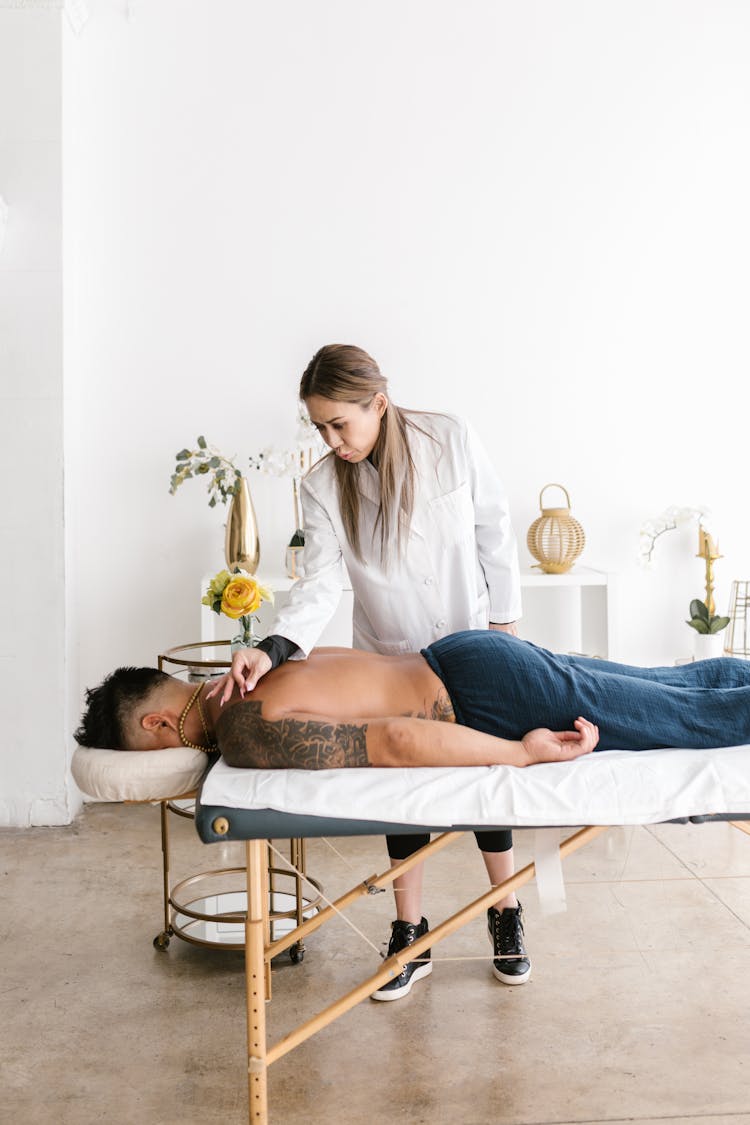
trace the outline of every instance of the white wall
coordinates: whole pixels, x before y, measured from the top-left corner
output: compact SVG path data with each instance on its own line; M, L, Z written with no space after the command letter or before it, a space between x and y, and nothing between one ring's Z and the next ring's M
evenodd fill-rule
M522 541L543 483L562 479L588 534L587 561L622 571L627 603L623 655L634 660L671 659L690 648L682 624L689 598L703 591L693 529L661 544L655 573L644 577L635 566L639 525L671 503L712 506L726 559L717 566L721 597L750 567L741 439L747 340L750 156L750 79L746 65L750 10L730 2L441 2L224 4L218 9L163 0L136 7L128 24L121 3L101 1L79 44L80 93L73 119L80 134L81 284L87 517L81 530L83 674L91 680L116 660L148 659L166 642L196 635L196 576L221 563L221 513L207 510L202 485L191 481L172 499L165 490L174 452L200 432L241 458L292 433L295 385L314 348L332 339L359 343L376 355L403 404L459 410L479 426L508 485ZM271 566L291 525L284 483L255 480L267 566ZM98 579L105 566L116 589Z
M750 576L750 523L745 516L750 218L750 8L725 0L531 0L381 0L380 4L295 0L279 5L161 0L127 6L120 0L90 0L91 18L67 54L65 129L67 282L73 487L77 694L119 662L150 662L162 647L197 636L199 576L222 565L222 510L209 511L202 484L189 481L174 498L166 492L175 452L199 433L240 459L292 436L298 375L317 346L335 340L358 343L377 356L401 404L462 412L480 429L507 484L522 548L542 484L566 483L589 540L583 562L620 571L623 602L622 659L664 663L690 651L686 604L703 589L694 528L665 536L650 574L637 568L638 527L669 504L712 507L724 557L717 566L718 600L724 606L731 578ZM264 552L261 570L276 570L293 521L287 483L253 479Z
M3 499L0 514L0 586L4 593L0 642L0 702L3 726L3 745L0 760L0 824L67 824L81 801L68 776L70 682L65 644L65 548L63 514L62 211L61 135L61 36L59 12L5 8L0 11L0 192L9 207L7 232L0 260L0 447L3 453Z

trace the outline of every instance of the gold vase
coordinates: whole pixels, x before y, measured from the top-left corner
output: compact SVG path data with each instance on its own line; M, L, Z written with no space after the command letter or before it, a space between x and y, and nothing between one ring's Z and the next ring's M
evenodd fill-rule
M227 568L231 573L237 568L255 575L260 559L260 549L256 517L247 480L243 476L240 480L239 487L231 501L226 525L225 548L225 557Z

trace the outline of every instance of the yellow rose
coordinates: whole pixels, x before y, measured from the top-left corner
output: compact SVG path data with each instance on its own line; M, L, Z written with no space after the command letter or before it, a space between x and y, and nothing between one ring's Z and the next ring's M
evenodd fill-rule
M239 575L231 578L224 589L221 602L221 610L228 617L236 620L243 616L254 613L260 606L262 599L261 592L257 582L252 577Z

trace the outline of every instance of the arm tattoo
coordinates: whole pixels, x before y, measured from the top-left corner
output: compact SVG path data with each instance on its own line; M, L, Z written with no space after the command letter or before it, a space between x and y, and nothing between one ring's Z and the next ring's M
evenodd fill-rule
M290 718L274 720L264 719L261 714L262 704L257 701L248 701L235 704L222 713L216 725L219 748L224 759L231 766L246 768L280 769L289 768L314 770L349 767L366 767L370 765L366 749L367 723L340 723Z

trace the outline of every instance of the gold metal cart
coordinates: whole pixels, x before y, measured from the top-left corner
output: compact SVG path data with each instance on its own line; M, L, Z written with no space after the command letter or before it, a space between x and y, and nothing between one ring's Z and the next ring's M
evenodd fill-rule
M247 871L245 866L221 867L199 872L172 884L170 822L171 816L194 820L196 791L160 801L164 921L163 928L152 941L156 949L165 953L173 935L196 946L244 951L247 913ZM275 866L269 861L265 881L267 885L269 940L277 941L312 918L320 908L323 887L306 873L305 840L292 838L288 842L290 870ZM220 640L176 646L157 656L159 671L168 663L186 672L196 680L202 675L205 679L231 666L228 658L204 659L198 650L222 648L230 645L230 641ZM304 940L300 939L289 946L290 959L295 963L303 961L305 950Z

